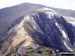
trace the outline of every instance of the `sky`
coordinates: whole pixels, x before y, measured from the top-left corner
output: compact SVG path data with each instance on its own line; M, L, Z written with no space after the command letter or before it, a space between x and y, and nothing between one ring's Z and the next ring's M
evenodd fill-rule
M7 7L9 7L23 3L29 3L40 4L51 7L60 8L66 9L75 10L75 0L0 0L0 9Z

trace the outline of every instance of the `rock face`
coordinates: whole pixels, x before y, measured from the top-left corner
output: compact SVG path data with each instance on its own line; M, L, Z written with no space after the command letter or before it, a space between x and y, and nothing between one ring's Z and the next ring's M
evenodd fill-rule
M0 37L0 49L1 53L5 55L6 54L10 52L11 50L16 49L16 52L19 53L25 53L26 48L29 46L30 46L34 49L37 47L35 47L37 42L38 46L39 45L51 48L56 49L60 51L75 51L74 43L75 41L75 28L71 25L73 24L68 23L63 16L59 15L53 11L52 11L49 9L45 10L41 9L42 10L35 10L31 11L28 13L27 14L27 15L19 17L19 18L16 19L18 20L13 21L12 25L11 23L12 27L9 31ZM24 47L24 51L23 49Z

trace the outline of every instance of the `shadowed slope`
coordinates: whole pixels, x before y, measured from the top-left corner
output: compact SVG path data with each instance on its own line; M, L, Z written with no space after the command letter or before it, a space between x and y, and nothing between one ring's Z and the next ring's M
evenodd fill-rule
M33 36L31 37L41 45L53 48L58 49L61 51L72 51L75 49L70 49L75 47L71 46L74 45L74 40L75 42L74 38L75 40L75 32L73 26L65 21L64 17L54 14L50 12L48 13L50 14L44 14L48 12L43 13L45 12L40 12L40 14L39 12L37 16L37 14L35 15L31 15L28 20L28 24L30 27L30 28L26 26L25 25L25 30L27 30L27 32L31 35L29 36ZM32 29L36 30L34 31L36 32L34 32L30 30L29 30L32 26ZM34 21L34 22L31 21L35 20ZM63 44L66 43L68 44ZM70 46L71 48L69 48Z

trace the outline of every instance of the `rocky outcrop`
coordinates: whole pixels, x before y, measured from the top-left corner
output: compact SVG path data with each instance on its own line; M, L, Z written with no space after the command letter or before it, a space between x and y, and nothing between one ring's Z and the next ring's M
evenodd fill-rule
M63 16L59 15L53 11L49 10L51 9L43 10L43 9L41 10L36 10L28 12L27 15L21 17L14 21L13 22L11 25L11 27L9 31L0 37L0 52L4 55L5 55L11 52L12 53L16 53L23 54L21 53L25 54L25 50L28 48L33 49L40 48L38 47L43 46L54 49L61 51L75 51L74 43L75 41L75 28L71 25L73 24L68 23ZM11 51L14 50L16 51Z

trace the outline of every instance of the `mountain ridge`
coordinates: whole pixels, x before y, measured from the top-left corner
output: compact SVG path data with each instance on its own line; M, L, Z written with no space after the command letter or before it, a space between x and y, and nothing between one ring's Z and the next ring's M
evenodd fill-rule
M29 5L26 5L26 7L24 6L19 8L21 9L18 9L19 7L15 10L15 8L9 11L10 10L3 11L6 13L2 13L5 15L0 15L0 20L1 18L0 23L1 23L0 26L0 30L3 30L3 32L0 31L2 35L3 34L0 38L0 50L3 55L5 55L11 52L11 50L15 49L16 50L15 53L17 54L19 51L19 55L21 53L27 54L25 52L26 48L30 46L31 49L35 49L37 45L43 46L59 50L60 51L75 51L74 43L75 41L75 29L73 25L74 24L69 23L66 19L65 21L66 17L63 16L49 8L45 7L43 7L39 8L38 4L37 6L33 5L33 7L29 6L30 5L31 5L30 3ZM5 16L5 17L2 16L6 15ZM22 8L24 7L25 9ZM24 51L23 49L24 47ZM14 54L13 52L12 54Z

